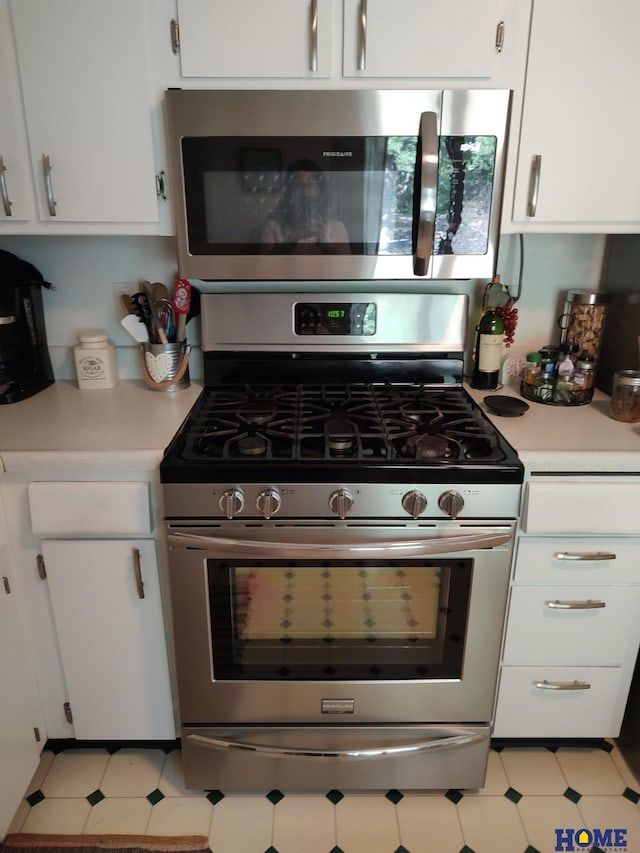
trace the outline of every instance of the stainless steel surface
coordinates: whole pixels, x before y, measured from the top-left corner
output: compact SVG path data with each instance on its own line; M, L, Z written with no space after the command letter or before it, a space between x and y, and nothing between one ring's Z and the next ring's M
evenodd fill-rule
M187 786L194 789L211 788L232 791L267 791L275 788L286 791L360 790L478 788L484 784L490 737L489 726L412 725L408 726L377 725L373 727L360 726L210 727L197 726L186 730L182 745ZM314 751L336 753L344 750L366 753L370 750L386 750L374 760L317 757ZM442 741L449 741L448 747L394 754L395 749L407 750L414 744L432 742L439 747ZM296 754L268 753L252 748L265 744L280 750L296 750ZM241 748L223 747L212 750L213 743L235 741ZM246 742L253 745L246 750L243 746Z
M203 719L212 724L320 724L327 721L321 710L323 699L354 699L353 723L458 723L471 720L484 724L491 720L510 569L514 524L463 525L452 522L423 526L414 521L401 525L371 523L355 529L343 523L281 525L275 521L248 525L224 520L212 527L194 519L187 523L167 525L169 548L170 584L182 726L202 723ZM462 679L327 682L315 681L217 681L212 668L210 621L205 568L207 558L222 560L249 553L272 557L306 558L323 547L322 557L338 562L342 555L354 557L351 549L377 545L381 548L391 547L398 560L403 554L446 553L447 558L473 558L474 568L466 635Z
M539 191L542 155L534 155L532 159L527 210L527 216L532 217L536 216Z
M577 600L571 601L553 600L545 601L545 606L550 609L567 610L585 610L605 608L606 606L606 602L599 600Z
M558 560L571 561L581 561L585 562L598 561L604 561L615 560L617 555L611 552L554 552L554 558Z
M420 175L417 235L413 269L415 275L427 277L432 256L433 240L435 231L436 203L438 180L438 142L437 115L433 112L424 112L420 119L418 142L420 157L419 175Z
M469 297L462 294L438 294L376 293L366 296L348 291L334 294L284 293L254 293L250 294L236 293L203 294L201 326L202 347L204 351L237 351L371 353L399 352L414 353L441 353L460 352L464 351ZM363 298L376 304L378 320L375 334L368 336L330 336L296 335L294 328L295 302L308 303L362 302Z
M57 203L54 196L51 173L52 169L49 154L42 154L42 160L43 172L45 185L48 209L50 216L56 216L56 207Z
M360 0L359 21L358 55L358 64L357 66L359 71L366 71L366 51L367 29L367 0Z
M462 496L458 491L452 490L448 490L439 497L438 504L443 511L453 519L457 519L464 508L465 504L464 498Z
M361 519L394 519L402 525L413 512L403 506L403 498L408 492L419 491L425 496L427 504L420 518L425 522L446 520L450 518L448 511L439 505L439 498L448 491L445 485L427 482L424 476L412 482L383 483L349 482L340 483L248 483L168 483L163 486L166 518L194 518L206 516L215 519L223 519L227 514L219 506L220 497L229 489L236 489L244 498L244 508L236 512L235 517L250 519L261 517L256 507L258 496L267 487L277 488L282 500L280 515L289 519L331 519L334 515L329 509L329 499L338 484L353 496L354 502L349 515L349 523L357 525ZM464 508L458 515L460 523L480 518L515 518L518 514L520 486L516 484L480 483L468 482L457 487L465 502Z
M266 137L279 135L317 137L408 136L417 137L422 112L435 112L438 116L438 134L443 135L486 135L496 137L494 182L490 205L490 229L486 251L476 254L438 254L431 257L430 279L461 279L491 277L494 273L499 234L506 147L506 135L510 106L510 92L506 90L261 90L184 90L166 91L169 132L168 145L172 171L177 243L180 275L184 278L250 280L328 280L413 279L414 275L412 255L285 255L269 254L208 256L190 254L188 242L184 185L182 178L181 138L209 136Z
M0 195L2 199L2 203L5 216L10 217L12 216L12 209L11 211L12 204L9 197L5 174L6 168L2 155L0 155Z

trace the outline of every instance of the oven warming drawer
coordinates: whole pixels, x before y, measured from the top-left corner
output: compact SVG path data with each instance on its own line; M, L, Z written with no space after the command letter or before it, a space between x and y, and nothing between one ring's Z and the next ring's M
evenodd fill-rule
M333 789L348 790L481 788L484 784L490 740L490 726L440 725L374 726L334 725L330 726L232 726L182 727L182 747L186 786L191 789L221 789L225 791L264 792L271 789L326 792Z

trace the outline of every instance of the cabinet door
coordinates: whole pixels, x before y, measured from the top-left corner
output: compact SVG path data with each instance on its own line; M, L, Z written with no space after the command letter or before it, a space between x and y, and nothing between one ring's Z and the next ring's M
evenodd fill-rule
M50 540L41 542L76 738L82 739L173 739L175 734L165 638L154 542L149 540Z
M3 530L4 522L3 510L0 503L0 683L2 687L2 698L0 702L0 839L4 838L7 829L30 781L38 765L41 746L44 742L45 732L40 732L43 739L40 743L36 741L34 728L42 725L40 712L31 662L26 651L25 634L14 581L11 572L8 549L5 543Z
M640 4L635 0L621 0L613 6L604 0L536 0L534 5L518 161L513 219L517 222L582 224L584 230L599 231L598 224L608 223L606 230L638 230L640 226L640 160L635 153L635 143L640 131L640 112L637 108L640 59L637 36L640 29ZM535 191L533 167L535 157L540 157L537 202L534 213L528 207Z
M327 78L331 73L331 0L235 0L231 3L226 0L178 0L181 70L183 77Z
M8 0L0 0L0 117L0 233L9 232L9 227L17 222L30 220L35 217L35 201L27 151L27 146L14 47L11 37L11 29Z
M151 107L144 43L144 20L142 0L82 0L12 0L11 7L21 84L40 218L49 222L116 223L155 223L158 219L151 123ZM50 165L49 179L45 179L45 157Z
M499 54L496 43L505 0L486 0L482 3L472 0L462 0L447 4L433 0L395 0L394 4L386 0L344 0L344 76L349 77L491 78Z

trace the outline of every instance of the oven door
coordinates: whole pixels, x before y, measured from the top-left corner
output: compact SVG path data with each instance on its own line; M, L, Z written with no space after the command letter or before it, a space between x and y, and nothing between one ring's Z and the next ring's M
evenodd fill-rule
M366 524L230 523L215 524L168 524L171 601L182 725L210 723L237 724L436 723L487 723L491 722L508 584L514 524L479 525L451 522L394 525Z

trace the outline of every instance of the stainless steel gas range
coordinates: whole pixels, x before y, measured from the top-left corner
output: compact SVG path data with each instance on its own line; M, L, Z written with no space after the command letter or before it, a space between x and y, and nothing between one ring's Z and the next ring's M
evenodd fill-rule
M475 788L484 784L513 542L523 471L517 456L462 388L462 362L467 313L467 297L449 294L247 293L203 295L201 318L206 387L169 447L161 464L184 769L187 787L229 791L282 790Z

